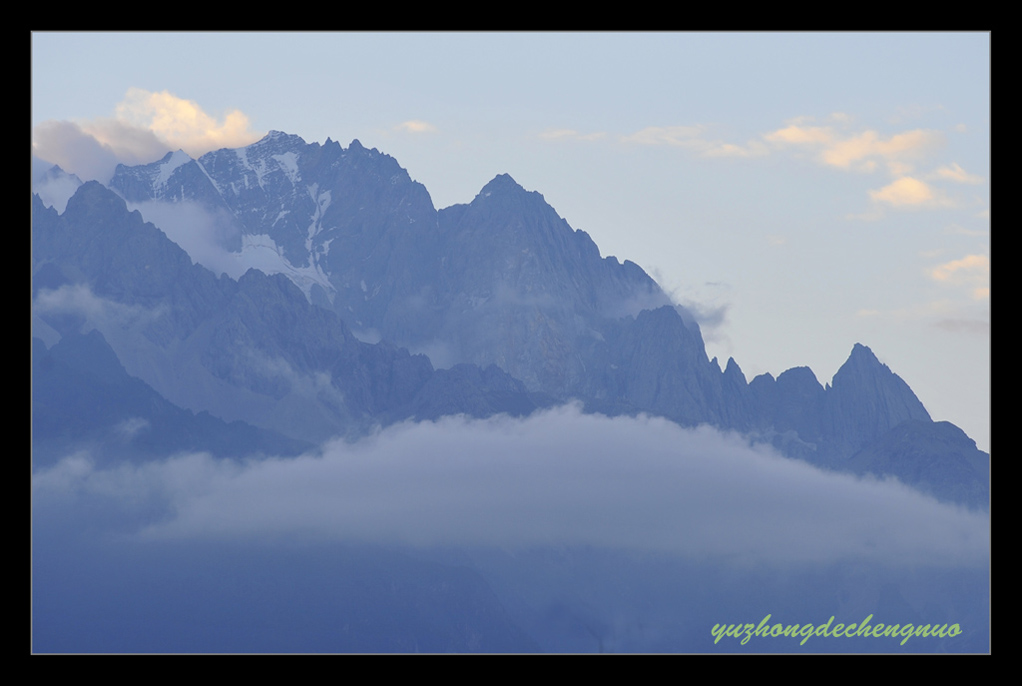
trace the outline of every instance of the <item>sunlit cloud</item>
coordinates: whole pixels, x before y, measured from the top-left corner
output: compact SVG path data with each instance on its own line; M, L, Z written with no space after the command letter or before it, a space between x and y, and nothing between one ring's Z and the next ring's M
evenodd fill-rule
M953 164L942 166L927 177L933 179L947 180L974 185L983 183L984 179L977 175L967 173L961 166L956 163L951 163Z
M958 260L954 260L940 265L932 269L930 273L932 278L941 282L968 287L971 291L971 297L975 300L985 300L990 298L990 288L988 284L990 268L989 257L985 255L973 254Z
M395 130L411 133L433 133L437 131L437 128L433 125L427 122L420 120L408 120L396 126Z
M178 97L166 91L152 92L132 87L115 109L115 116L80 122L48 121L36 126L33 132L33 153L86 180L108 181L117 163L129 165L146 164L161 158L168 151L181 149L194 158L218 148L246 146L261 138L262 134L252 131L247 116L238 110L229 111L220 121L209 115L195 102Z
M833 130L829 127L805 127L797 125L791 125L785 128L775 131L764 136L767 141L775 143L802 144L821 144L826 145L832 143L835 137Z
M253 143L264 135L251 131L248 117L239 110L229 111L220 122L208 114L195 102L178 97L166 91L152 92L137 88L130 88L125 98L116 108L117 118L140 129L152 131L157 137L170 144L171 148L180 148L195 158L213 149L240 147Z
M878 190L869 190L870 197L876 202L881 202L897 207L948 207L953 206L952 202L942 194L921 180L909 176L905 176Z
M830 126L806 126L799 124L791 124L786 127L764 135L765 140L778 146L791 145L804 146L819 149L819 160L824 164L844 169L869 172L875 171L880 163L885 163L893 174L908 173L910 161L922 156L943 144L943 137L938 131L914 130L884 138L875 131L869 130L849 136L843 135ZM848 121L847 115L843 115L838 121Z
M947 281L953 279L956 275L963 274L971 274L980 273L985 276L989 273L989 258L984 255L969 255L964 258L946 263L933 269L931 273L934 278L941 281Z
M902 134L898 134L888 139L882 139L875 131L868 131L848 139L836 141L820 154L825 163L845 169L850 168L853 164L867 160L871 157L878 157L888 160L898 162L900 157L915 157L939 145L942 140L939 133L917 130Z

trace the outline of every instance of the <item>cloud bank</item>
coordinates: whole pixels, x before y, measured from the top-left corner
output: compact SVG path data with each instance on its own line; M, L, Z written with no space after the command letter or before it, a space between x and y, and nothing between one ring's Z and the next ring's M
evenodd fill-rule
M98 502L118 510L142 539L246 539L278 536L418 545L490 545L516 547L574 544L679 554L699 559L782 565L864 559L895 565L927 564L973 567L985 565L989 550L988 516L941 504L893 481L871 481L823 471L707 427L684 429L663 419L587 416L574 406L565 406L524 419L447 417L437 422L393 426L354 444L330 442L317 455L249 462L221 461L202 454L183 455L163 462L98 471L85 453L72 456L33 477L35 507L80 507Z

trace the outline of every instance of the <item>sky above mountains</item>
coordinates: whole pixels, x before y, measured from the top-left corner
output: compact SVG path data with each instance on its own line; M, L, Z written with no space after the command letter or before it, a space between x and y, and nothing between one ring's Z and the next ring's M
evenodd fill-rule
M908 382L935 420L951 420L989 451L990 219L990 35L985 33L731 34L643 33L639 34L35 33L32 38L32 135L35 154L83 177L107 182L116 163L147 164L180 147L195 158L212 149L248 145L275 128L315 142L356 140L392 156L429 190L436 208L467 202L496 174L508 173L526 189L539 191L573 228L587 230L604 254L637 262L676 299L700 314L709 355L736 358L748 378L806 364L826 383L860 341Z

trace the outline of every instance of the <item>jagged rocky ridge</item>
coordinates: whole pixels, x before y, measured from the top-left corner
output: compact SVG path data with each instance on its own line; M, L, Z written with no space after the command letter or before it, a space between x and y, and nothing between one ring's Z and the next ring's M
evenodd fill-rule
M383 422L461 412L482 416L496 412L526 413L537 406L578 398L588 410L616 414L654 413L686 425L707 423L767 440L786 453L829 468L894 474L946 498L983 506L990 491L982 471L927 469L927 463L981 463L990 456L946 437L907 385L859 343L828 387L822 386L808 367L746 381L737 363L708 361L698 324L633 263L603 256L585 232L572 229L536 192L528 192L507 175L498 175L469 203L436 211L425 188L388 156L354 142L346 149L329 139L323 146L275 131L248 148L215 151L193 160L179 150L150 165L118 168L109 185L121 199L94 183L81 187L60 216L37 199L33 207L33 273L65 288L83 288L117 312L98 324L128 371L180 406L272 429L297 439L313 440ZM240 265L259 264L235 280L195 265L182 250L123 204L141 208L197 206L211 219L220 248ZM909 421L914 428L912 445L928 445L912 470L899 469L908 447L891 433ZM963 488L946 483L951 476L972 480ZM40 319L60 316L51 308Z
M127 371L176 405L198 412L205 411L226 421L244 421L307 442L408 418L430 419L440 415L434 408L473 415L503 411L529 412L537 407L521 384L494 367L484 374L455 376L452 372L435 372L428 358L386 343L368 344L355 338L336 313L311 305L299 289L281 274L269 276L252 269L236 281L192 264L188 256L159 230L125 208L124 201L96 182L86 183L75 193L62 216L44 206L35 195L33 257L36 273L36 315L40 329L79 335L85 328L99 329ZM472 406L431 395L441 391L482 399ZM84 322L77 313L84 309L92 314Z

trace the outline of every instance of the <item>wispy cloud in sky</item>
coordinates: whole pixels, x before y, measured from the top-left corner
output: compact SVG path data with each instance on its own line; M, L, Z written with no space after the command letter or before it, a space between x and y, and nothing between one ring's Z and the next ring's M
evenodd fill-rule
M586 134L580 132L572 129L565 129L549 129L539 134L539 137L546 140L569 140L592 141L603 139L607 136L606 132L597 132Z
M770 150L761 141L751 140L744 146L719 140L709 140L703 135L707 130L706 126L697 125L695 126L651 126L621 138L621 142L644 145L667 145L688 148L706 157L750 157L768 154Z
M876 171L880 163L886 164L889 170L895 174L907 173L912 170L911 162L920 159L943 145L944 139L940 132L919 129L893 135L885 138L872 129L850 134L841 133L830 126L806 126L797 122L785 127L764 135L765 140L777 146L799 146L817 151L819 162L842 169L866 172Z
M710 127L699 125L650 126L620 138L623 143L654 146L663 145L687 148L705 157L746 157L763 156L779 150L811 150L821 164L845 170L869 173L885 168L894 176L906 175L914 171L914 164L944 145L944 135L938 131L918 129L894 134L886 137L874 130L848 131L855 119L850 115L838 112L828 116L822 124L814 124L815 117L801 116L788 120L787 125L741 144L710 138L707 134ZM972 183L979 183L978 177L967 175L957 164L938 169L935 178ZM551 133L562 135L573 132L565 130Z
M637 132L623 137L621 142L645 145L668 145L684 147L694 147L700 144L699 136L703 133L705 127L697 126L649 126Z
M983 183L984 179L980 176L968 173L961 166L956 163L943 166L934 171L929 177L935 179L946 180L975 185Z
M940 282L967 287L971 290L972 298L978 300L988 299L990 294L989 279L990 266L989 259L986 255L972 254L960 259L941 264L931 270L931 277Z
M433 133L437 131L437 128L433 125L427 122L420 120L408 120L394 127L398 131L415 134L420 133Z

